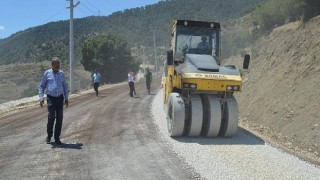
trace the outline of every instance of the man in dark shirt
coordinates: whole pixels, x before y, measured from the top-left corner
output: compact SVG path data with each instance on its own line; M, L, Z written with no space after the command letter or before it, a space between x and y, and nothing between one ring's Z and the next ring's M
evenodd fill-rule
M198 43L197 48L202 49L209 49L210 47L210 45L207 41L207 37L206 36L202 36L201 38L201 42Z
M149 69L148 67L147 70L147 71L145 75L146 80L146 84L148 91L149 95L150 93L150 87L152 79L152 74Z

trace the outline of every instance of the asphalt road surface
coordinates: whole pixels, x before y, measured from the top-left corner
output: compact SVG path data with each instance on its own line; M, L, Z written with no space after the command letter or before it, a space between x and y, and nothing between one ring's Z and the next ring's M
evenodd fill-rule
M150 108L154 95L148 95L143 81L135 84L138 95L132 99L129 95L129 86L125 84L101 90L100 96L96 97L94 92L70 99L68 108L64 109L64 119L61 140L64 144L59 146L54 143L45 144L46 133L47 113L46 107L41 108L39 106L1 117L0 122L0 179L120 179L196 179L200 177L193 168L187 165L184 160L178 157L160 136L151 118ZM159 88L159 80L155 80L152 92L157 92Z

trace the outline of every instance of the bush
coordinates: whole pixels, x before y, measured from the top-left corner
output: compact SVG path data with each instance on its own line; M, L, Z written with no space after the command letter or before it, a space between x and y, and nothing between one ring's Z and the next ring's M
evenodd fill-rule
M320 14L320 1L316 0L282 0L280 1L276 0L272 0L258 6L253 12L253 24L258 27L256 32L267 32L271 31L274 27L280 26L288 22L294 21L302 19L302 20L306 21Z
M25 97L29 97L34 96L38 94L38 85L34 84L36 83L31 83L28 88L23 91L21 96L24 98Z

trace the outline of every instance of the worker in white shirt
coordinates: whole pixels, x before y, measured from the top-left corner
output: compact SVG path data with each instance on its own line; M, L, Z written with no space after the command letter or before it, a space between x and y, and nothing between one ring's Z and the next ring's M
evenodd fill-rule
M133 72L130 72L128 75L128 80L130 91L130 96L133 97L133 94L135 90L134 85L134 77Z

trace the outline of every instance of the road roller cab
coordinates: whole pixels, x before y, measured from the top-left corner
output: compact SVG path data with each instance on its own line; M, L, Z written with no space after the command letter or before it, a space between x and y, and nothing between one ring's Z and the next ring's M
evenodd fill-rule
M167 51L167 58L163 81L163 93L165 108L167 114L168 130L170 136L179 136L183 135L192 136L197 136L202 135L208 137L214 137L218 136L231 137L236 133L238 126L238 106L236 100L233 96L235 92L241 91L242 85L240 70L232 65L220 65L221 52L220 47L220 32L221 28L219 23L213 22L194 21L186 20L174 20L172 28L171 50ZM250 56L246 54L243 69L248 69Z

